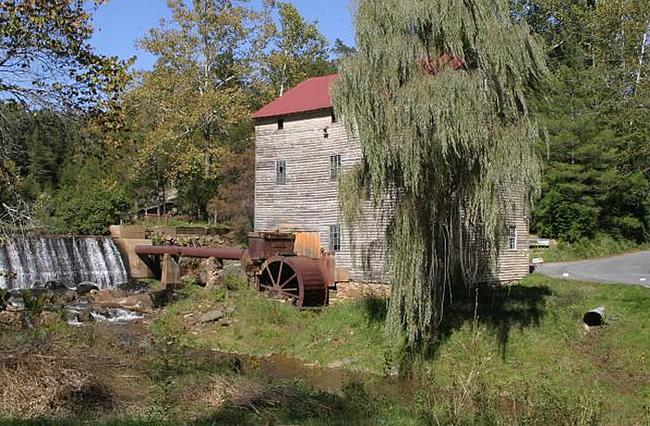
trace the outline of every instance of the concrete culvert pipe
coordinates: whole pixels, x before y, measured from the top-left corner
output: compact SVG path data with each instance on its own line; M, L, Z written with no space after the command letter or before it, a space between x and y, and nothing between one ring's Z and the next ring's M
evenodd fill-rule
M583 317L583 321L586 325L591 327L604 325L605 321L605 306L601 306L585 313Z

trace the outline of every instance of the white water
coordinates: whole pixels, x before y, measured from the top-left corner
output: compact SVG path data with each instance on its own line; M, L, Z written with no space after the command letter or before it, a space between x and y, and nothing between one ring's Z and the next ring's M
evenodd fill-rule
M100 288L113 288L128 281L128 276L124 263L118 250L111 238L105 237L12 237L5 242L4 246L0 245L0 289L24 289L54 281L71 287L83 282L92 282Z
M135 321L140 320L144 318L144 316L135 312L117 308L112 310L112 308L108 309L105 315L97 312L91 312L91 315L95 321L100 322L118 323L125 322Z

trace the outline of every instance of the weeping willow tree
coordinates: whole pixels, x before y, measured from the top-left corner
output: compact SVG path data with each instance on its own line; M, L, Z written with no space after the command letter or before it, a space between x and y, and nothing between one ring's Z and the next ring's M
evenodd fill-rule
M456 284L470 285L484 279L494 270L505 233L505 213L513 207L513 190L526 193L527 200L538 186L540 170L534 148L539 132L525 96L546 74L544 54L525 26L513 23L506 0L359 0L356 13L358 53L342 62L340 69L341 78L334 89L333 97L337 114L345 118L349 131L359 138L363 154L361 165L341 182L342 205L347 222L354 222L365 200L372 199L377 206L389 197L394 207L387 229L388 265L393 287L388 318L388 328L392 337L413 350L429 338L439 324Z

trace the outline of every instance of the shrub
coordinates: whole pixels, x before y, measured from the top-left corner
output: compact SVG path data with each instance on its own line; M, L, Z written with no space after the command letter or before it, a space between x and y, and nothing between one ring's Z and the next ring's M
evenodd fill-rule
M119 222L120 218L130 208L130 202L126 192L120 188L109 187L99 181L94 184L83 187L65 187L58 192L52 201L53 205L52 232L68 234L67 233L87 235L105 234L109 226Z

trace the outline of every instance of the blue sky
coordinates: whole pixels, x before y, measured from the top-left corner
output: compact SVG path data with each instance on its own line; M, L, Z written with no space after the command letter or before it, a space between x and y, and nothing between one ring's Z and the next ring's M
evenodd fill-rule
M116 55L122 58L137 56L136 68L143 69L149 69L153 66L154 58L144 52L137 49L135 45L136 40L145 35L149 28L157 25L161 18L168 18L169 14L166 4L166 0L110 0L107 4L99 8L94 21L96 32L92 41L99 53L110 55ZM352 20L350 13L350 0L288 0L294 4L308 21L318 21L318 26L322 33L332 42L338 37L350 45L354 44ZM253 0L253 3L259 3L259 0Z

